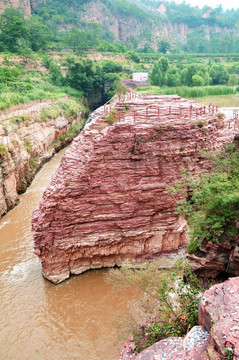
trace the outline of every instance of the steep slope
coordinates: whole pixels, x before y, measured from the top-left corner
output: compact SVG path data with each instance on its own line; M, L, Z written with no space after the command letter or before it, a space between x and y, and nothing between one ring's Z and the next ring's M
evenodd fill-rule
M80 123L82 112L79 112L74 119L61 115L54 119L43 117L45 113L58 103L49 99L41 102L34 102L8 109L8 112L0 115L0 218L9 210L18 203L18 194L24 192L43 163L52 157L56 151L63 147L71 139L63 134L67 131L76 123Z
M220 148L234 138L235 130L226 123L223 129L219 126L217 109L211 106L202 108L194 102L175 96L143 96L132 99L132 94L126 99L115 99L111 105L115 109L115 113L107 106L99 108L92 116L92 121L75 141L65 155L60 166L33 215L33 228L35 251L42 263L43 273L45 277L56 283L61 281L73 274L78 274L89 269L118 265L126 261L134 262L142 259L155 257L161 253L176 250L187 241L187 225L184 219L175 214L176 199L168 194L167 185L172 185L180 176L180 168L184 167L195 173L201 169L211 169L201 150L208 151Z
M69 0L9 0L8 2L2 1L0 5L0 13L4 11L7 7L14 7L21 10L27 16L31 14L38 15L43 23L49 25L54 34L55 40L57 31L63 32L74 27L82 30L86 30L89 36L93 36L90 47L98 46L93 42L101 32L100 41L104 40L112 42L114 34L115 39L136 48L143 48L147 51L155 50L159 48L160 41L165 40L171 44L171 47L180 47L179 43L186 45L190 52L210 52L213 46L212 52L218 52L218 46L214 44L218 39L218 34L224 34L226 47L222 46L221 52L237 52L237 43L238 39L231 39L231 37L237 37L239 33L237 24L237 20L239 15L239 10L233 10L230 12L221 12L216 9L210 9L203 10L198 7L192 7L186 4L177 4L174 2L152 2L145 0L76 0L73 1ZM96 32L92 31L95 25ZM194 46L196 41L199 46ZM191 39L187 40L190 34ZM214 42L210 43L214 38Z

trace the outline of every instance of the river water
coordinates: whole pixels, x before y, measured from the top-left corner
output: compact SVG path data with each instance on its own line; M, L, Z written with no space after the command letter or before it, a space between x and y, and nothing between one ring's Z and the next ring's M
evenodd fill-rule
M117 314L124 313L130 300L136 298L134 290L116 290L111 285L106 283L104 275L105 271L91 271L80 276L74 277L57 286L42 278L40 265L38 259L33 253L33 244L30 225L32 212L37 205L52 175L58 166L63 152L60 152L48 163L42 168L25 194L20 197L20 204L0 220L0 360L69 360L73 359L82 360L113 360L118 358L122 343L117 341L115 326Z

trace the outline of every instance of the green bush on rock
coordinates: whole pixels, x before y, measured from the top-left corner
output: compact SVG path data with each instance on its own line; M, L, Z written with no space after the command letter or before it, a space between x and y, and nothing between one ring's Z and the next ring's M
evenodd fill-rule
M182 171L182 181L175 184L174 189L171 189L172 194L181 193L185 200L178 201L177 212L185 215L190 227L190 243L188 247L188 251L193 253L198 251L202 243L208 243L219 242L225 244L230 244L230 242L238 233L239 209L239 193L238 189L239 177L239 151L235 146L231 145L222 152L210 157L214 166L213 171L209 174L201 173L200 177L196 179L192 177L190 173L186 171Z

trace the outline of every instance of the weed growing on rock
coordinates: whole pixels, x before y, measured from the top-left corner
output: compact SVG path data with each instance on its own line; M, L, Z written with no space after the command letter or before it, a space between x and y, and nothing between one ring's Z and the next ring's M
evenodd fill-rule
M100 123L99 127L99 131L102 131L105 127L106 125L104 123Z
M28 138L25 138L24 141L25 142L24 146L28 153L32 152L31 151L31 144Z
M197 122L197 126L200 128L203 128L206 124L206 122L202 120L198 120Z
M4 144L0 144L0 156L3 157L4 157L5 153L6 155L7 150L6 146Z
M9 132L7 126L3 126L3 128L5 135L8 135Z
M36 169L37 165L36 157L31 157L29 160L29 164L31 171L34 171Z
M225 359L232 360L233 360L233 350L230 348L226 348L225 351Z
M71 140L80 133L81 129L82 128L78 125L80 124L76 124L74 125L67 131L63 134L59 136L59 140L62 142L69 141Z
M110 113L110 114L105 117L108 124L109 125L113 125L115 122L116 121L115 116L115 109L112 109Z

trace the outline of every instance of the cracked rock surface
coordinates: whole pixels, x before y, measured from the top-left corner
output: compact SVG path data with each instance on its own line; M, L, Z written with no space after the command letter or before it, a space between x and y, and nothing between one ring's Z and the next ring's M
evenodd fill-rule
M196 175L200 170L210 171L210 164L201 151L220 150L226 143L231 142L235 135L235 128L218 125L217 111L201 107L193 101L184 99L177 96L148 96L120 99L114 98L109 110L102 106L92 114L90 123L73 142L70 148L66 151L59 168L45 192L41 201L33 216L34 249L42 264L43 275L54 283L59 283L73 274L79 274L89 269L119 265L126 261L133 262L154 258L163 253L175 251L187 242L187 224L183 217L174 214L177 199L168 193L167 186L173 185L175 181L180 179L180 169L184 167ZM113 107L115 110L114 123L111 127L108 122Z

